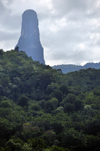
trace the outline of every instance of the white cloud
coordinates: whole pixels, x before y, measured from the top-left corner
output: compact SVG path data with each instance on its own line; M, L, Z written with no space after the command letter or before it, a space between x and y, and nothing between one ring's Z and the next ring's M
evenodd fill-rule
M46 63L51 65L56 64L69 64L67 63L82 64L91 61L100 61L100 1L98 0L37 0L18 0L1 0L0 3L0 38L0 47L2 47L6 50L14 48L17 42L20 35L21 25L21 16L23 12L27 9L32 9L36 11L38 16L39 21L40 37L42 45L44 48L44 52Z

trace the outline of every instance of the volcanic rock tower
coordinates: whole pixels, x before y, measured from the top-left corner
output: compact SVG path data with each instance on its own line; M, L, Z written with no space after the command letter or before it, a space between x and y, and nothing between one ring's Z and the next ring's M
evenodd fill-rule
M35 11L33 10L26 10L22 15L22 22L21 35L16 46L16 47L18 46L19 47L19 51L25 51L27 55L32 57L33 60L38 61L41 63L45 64L44 58L42 44L41 46L39 34L38 23L37 15Z

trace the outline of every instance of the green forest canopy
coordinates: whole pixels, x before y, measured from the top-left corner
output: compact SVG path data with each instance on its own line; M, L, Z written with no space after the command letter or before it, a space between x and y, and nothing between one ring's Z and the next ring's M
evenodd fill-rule
M60 70L52 69L50 66L41 64L37 61L33 61L31 57L29 57L22 51L13 50L5 52L2 50L0 50L0 151L30 151L34 150L39 151L45 150L52 151L85 151L100 151L100 70L90 68L85 70L84 69L75 72L71 72L67 74L63 74Z

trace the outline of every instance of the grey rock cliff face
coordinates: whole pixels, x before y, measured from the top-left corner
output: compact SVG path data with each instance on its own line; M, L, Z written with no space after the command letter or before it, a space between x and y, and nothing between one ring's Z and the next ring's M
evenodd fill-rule
M19 48L19 51L25 51L27 55L32 57L33 60L38 61L41 63L45 64L43 50L42 46L40 42L39 32L38 25L38 21L36 12L33 10L26 10L22 15L22 24L21 35L16 46L20 47Z

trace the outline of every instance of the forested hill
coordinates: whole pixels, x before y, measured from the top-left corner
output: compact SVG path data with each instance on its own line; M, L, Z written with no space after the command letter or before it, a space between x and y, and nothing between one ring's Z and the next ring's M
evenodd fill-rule
M13 50L5 52L2 50L0 50L0 151L34 151L32 150L41 151L92 151L100 151L100 70L90 68L85 70L84 69L75 72L71 72L67 74L63 74L60 70L53 69L49 66L44 65L32 60L32 58L27 56L23 51L18 52L17 50Z

